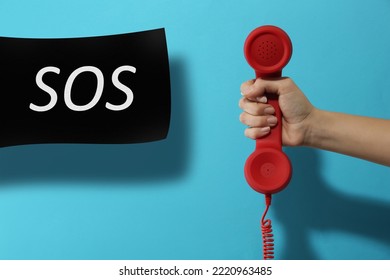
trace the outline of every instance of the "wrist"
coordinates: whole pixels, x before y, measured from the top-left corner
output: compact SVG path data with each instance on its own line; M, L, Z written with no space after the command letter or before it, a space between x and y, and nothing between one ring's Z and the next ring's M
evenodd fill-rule
M318 109L313 107L312 111L311 112L307 117L304 124L304 130L303 128L304 133L303 137L302 146L314 147L318 147L320 145L321 139L323 132L323 125L324 111Z

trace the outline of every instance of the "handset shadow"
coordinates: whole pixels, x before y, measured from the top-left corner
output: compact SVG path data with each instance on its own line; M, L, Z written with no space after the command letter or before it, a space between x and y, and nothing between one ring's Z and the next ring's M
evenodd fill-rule
M309 148L291 148L286 151L293 165L293 178L288 188L279 194L273 204L273 211L285 230L286 239L282 259L315 259L319 258L309 241L309 233L313 230L323 231L334 230L350 233L372 239L388 246L390 255L390 225L389 221L390 205L376 200L353 197L334 191L323 179L320 174L321 165L319 152ZM363 256L350 256L352 260Z

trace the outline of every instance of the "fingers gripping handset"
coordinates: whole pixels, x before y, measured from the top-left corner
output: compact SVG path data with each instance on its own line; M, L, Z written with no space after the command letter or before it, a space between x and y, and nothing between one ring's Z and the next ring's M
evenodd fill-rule
M256 149L248 158L245 165L245 176L248 183L252 188L258 192L268 195L276 193L284 189L291 179L291 164L287 156L282 150L282 116L278 101L278 96L275 94L265 93L269 104L275 108L275 115L279 121L267 136L256 140ZM249 64L255 71L257 78L274 78L281 77L282 69L289 61L292 53L292 46L289 36L281 29L274 26L261 26L250 33L245 42L244 48L245 58Z

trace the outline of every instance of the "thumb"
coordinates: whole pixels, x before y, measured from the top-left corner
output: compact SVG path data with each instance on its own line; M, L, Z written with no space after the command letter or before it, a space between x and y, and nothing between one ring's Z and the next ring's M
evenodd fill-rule
M255 100L259 101L265 94L275 94L279 95L283 93L283 89L285 86L285 82L286 78L268 79L258 78L255 80L250 80L242 84L240 89L243 96L251 100Z

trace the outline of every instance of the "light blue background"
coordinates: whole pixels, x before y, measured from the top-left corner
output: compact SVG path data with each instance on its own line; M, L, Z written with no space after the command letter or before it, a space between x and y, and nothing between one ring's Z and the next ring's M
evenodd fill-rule
M247 187L243 174L243 164L254 148L254 142L243 136L244 127L238 120L239 85L254 76L243 57L242 48L247 34L256 27L265 24L278 25L288 32L294 44L294 54L284 74L292 77L316 106L323 109L390 119L390 0L354 1L350 0L296 1L231 0L219 1L206 0L190 1L167 0L163 1L101 1L70 0L54 1L0 0L0 36L25 37L68 37L116 34L165 27L170 55L173 112L169 137L165 141L139 145L41 145L5 148L0 150L0 259L257 259L261 257L259 222L264 206L263 197ZM294 174L289 188L274 197L270 215L273 219L276 242L277 259L390 259L390 168L337 154L305 148L288 148L287 152L293 162Z

